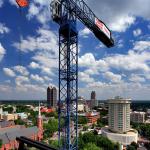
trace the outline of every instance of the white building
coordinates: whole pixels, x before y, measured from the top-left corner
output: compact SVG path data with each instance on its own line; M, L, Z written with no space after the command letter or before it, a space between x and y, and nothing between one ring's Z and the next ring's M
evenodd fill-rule
M108 100L109 112L109 116L108 114L109 120L109 126L101 129L102 131L102 135L105 136L111 140L115 142L119 142L121 144L126 146L127 145L131 144L133 141L137 143L138 137L138 132L136 130L130 129L130 107L131 99L125 99L118 97L113 98L115 99L110 99Z
M130 130L130 107L131 99L125 99L118 97L113 98L115 99L110 99L108 100L109 112L109 126L110 130L112 130L114 132L122 133L126 132Z
M105 127L101 129L103 137L104 136L105 136L114 142L118 142L123 145L130 145L133 141L137 143L138 137L138 132L135 130L131 130L127 132L126 133L126 134L115 133L110 131L108 127Z
M145 112L141 112L133 111L135 112L131 112L130 115L131 121L137 123L144 123L145 121Z

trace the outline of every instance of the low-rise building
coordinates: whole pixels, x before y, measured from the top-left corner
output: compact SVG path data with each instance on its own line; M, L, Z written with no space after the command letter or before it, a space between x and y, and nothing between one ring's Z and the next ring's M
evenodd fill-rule
M130 115L131 122L140 123L144 123L145 121L145 112L141 112L133 111L135 112L131 112Z
M28 117L26 113L16 113L18 114L18 118L23 119L21 120L26 119L28 118Z
M17 120L18 118L18 114L6 114L5 116L4 114L2 118L7 121L12 120Z
M93 124L97 122L97 121L100 117L100 116L99 112L89 112L91 113L86 113L86 117L87 117L89 123Z
M88 119L88 123L93 124L97 122L97 121L100 117L100 113L98 112L89 112L87 113L79 113L78 115L82 117L86 117Z
M35 140L41 141L43 138L43 122L40 110L40 105L39 107L39 114L37 118L37 126L32 127L28 128L27 128L23 125L15 125L13 121L0 121L0 138L2 141L2 148L1 146L0 150L5 150L18 149L19 145L18 140L17 142L16 137L24 136L32 139Z

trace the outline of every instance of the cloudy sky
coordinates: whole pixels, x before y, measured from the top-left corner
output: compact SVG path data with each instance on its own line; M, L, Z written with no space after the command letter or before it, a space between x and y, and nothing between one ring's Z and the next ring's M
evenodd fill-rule
M150 100L150 12L149 8L150 4L150 0L126 0L122 1L118 0L85 0L99 18L105 22L112 31L113 36L115 40L115 47L108 49L99 41L93 35L85 26L78 22L79 40L79 94L89 100L91 91L95 90L97 94L97 99L107 99L119 95L123 97L129 97L136 100ZM0 0L0 99L46 99L46 89L48 85L53 85L58 86L58 30L59 26L52 21L49 5L51 0L30 0L29 8L25 8L20 11L15 2L15 0Z

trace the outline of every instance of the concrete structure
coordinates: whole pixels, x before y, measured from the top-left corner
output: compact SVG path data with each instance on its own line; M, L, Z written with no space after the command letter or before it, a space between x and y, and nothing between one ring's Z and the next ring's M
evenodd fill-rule
M36 140L40 141L43 137L43 123L40 111L40 105L39 108L39 114L37 120L37 126L32 127L28 128L24 127L26 126L19 125L15 125L14 122L10 121L1 121L0 124L0 138L2 141L2 148L1 146L0 150L7 150L14 149L18 149L19 144L17 140L16 142L16 137L24 136L33 139L31 140Z
M125 99L118 97L113 98L115 99L110 99L108 100L109 110L109 127L111 131L120 133L124 133L129 131L130 129L130 107L131 99Z
M132 130L132 129L127 132L126 133L126 134L115 133L110 131L108 127L104 127L100 130L102 131L102 135L105 136L111 140L115 142L118 142L124 145L130 145L133 141L137 143L138 137L138 132L136 130Z
M145 112L141 112L133 111L135 112L131 112L130 115L131 121L137 123L144 123L145 121Z
M102 130L102 135L105 136L111 140L115 142L119 142L121 144L125 146L128 145L130 145L133 141L137 143L138 137L138 132L136 130L130 129L130 104L131 99L125 99L118 97L113 98L115 99L110 99L108 100L109 112L109 116L108 114L109 120L109 127L103 127Z
M56 108L57 104L57 89L54 87L48 87L47 90L47 106L48 108L52 108L52 107Z

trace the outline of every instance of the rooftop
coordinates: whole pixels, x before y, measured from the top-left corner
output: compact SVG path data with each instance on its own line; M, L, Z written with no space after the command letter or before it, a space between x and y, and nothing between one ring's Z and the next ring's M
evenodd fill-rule
M38 129L35 125L34 127L26 128L18 128L20 127L16 128L18 127L7 128L7 130L1 131L0 132L0 139L2 139L4 145L5 144L10 143L10 141L14 141L16 138L17 137L24 136L29 137L33 135L33 134L37 134L38 133Z
M106 101L110 104L121 104L119 103L126 104L130 104L131 103L131 99L123 98L122 98L118 96L114 97L116 98L109 99Z

